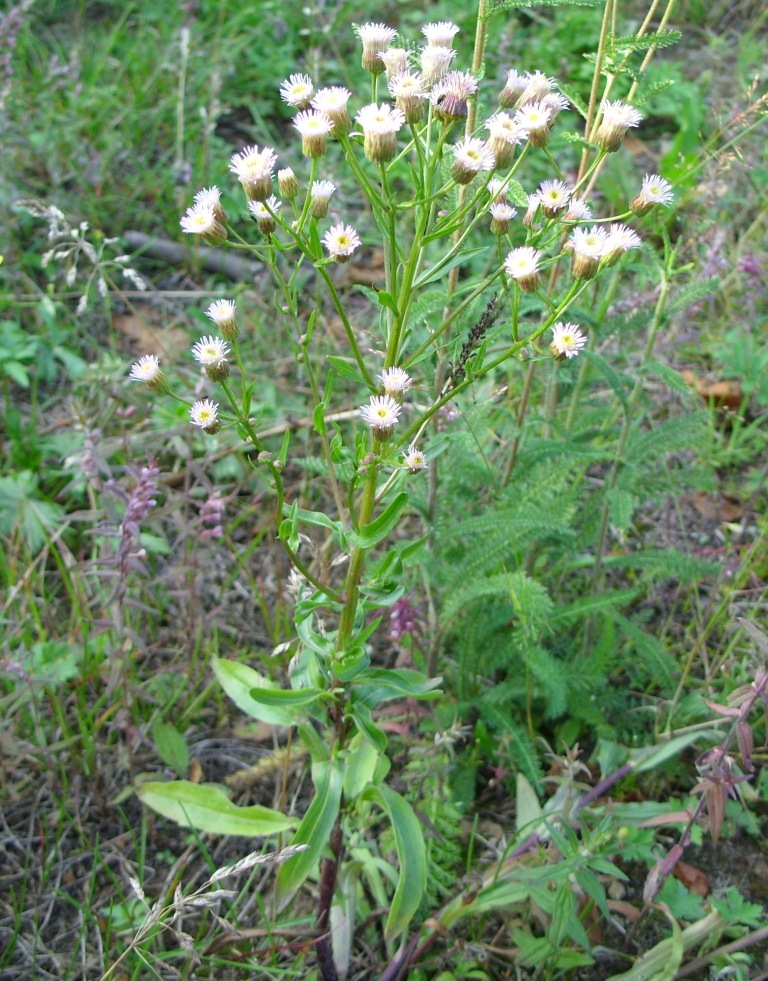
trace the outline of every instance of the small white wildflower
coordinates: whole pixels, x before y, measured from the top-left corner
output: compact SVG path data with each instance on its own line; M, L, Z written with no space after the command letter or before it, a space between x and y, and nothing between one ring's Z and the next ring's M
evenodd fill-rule
M394 100L396 106L404 115L407 123L412 124L420 121L423 115L425 101L428 97L423 77L420 73L416 73L405 70L394 75L389 79L388 86L390 94Z
M511 220L517 213L515 208L506 203L496 201L491 204L488 211L491 215L491 222L490 231L494 234L499 235L506 234Z
M642 245L642 241L635 231L623 224L609 225L607 236L605 251L602 259L603 265L610 267L616 264L625 253L631 249L638 248Z
M519 247L512 250L507 256L504 264L506 273L515 280L524 292L533 292L540 287L540 278L538 270L541 253L531 247Z
M265 147L260 151L257 145L253 145L232 156L229 169L235 174L242 185L248 200L265 200L272 192L272 176L277 156L273 148Z
M564 182L553 180L543 181L538 191L538 199L543 213L546 217L553 218L558 216L560 212L567 208L570 198L571 191Z
M551 93L555 82L538 69L536 72L526 74L526 84L525 88L518 99L517 106L523 106L532 103L538 102Z
M265 235L270 235L276 230L277 224L275 217L282 204L274 195L270 195L265 201L248 201L248 207L249 211L256 220L260 231Z
M225 340L232 341L238 336L239 330L236 319L236 306L235 302L227 299L220 299L211 303L207 309L206 314L217 326Z
M586 345L587 339L576 324L559 322L552 327L553 337L550 346L550 352L556 360L570 359L576 356L582 348Z
M496 159L497 167L502 168L508 167L514 155L515 146L525 141L527 137L527 131L520 127L517 122L505 112L499 112L486 121L485 128L489 130L488 145Z
M404 467L411 473L415 473L422 470L426 470L428 467L424 453L414 444L410 444L407 452L404 456L403 463Z
M658 205L666 206L672 202L674 198L671 183L657 175L646 175L643 180L640 192L630 204L630 208L633 213L640 216L647 213Z
M192 348L192 356L203 366L208 377L214 381L221 381L229 375L229 366L227 358L229 353L229 348L227 344L221 337L206 336L197 341Z
M424 46L421 50L419 61L421 72L426 85L430 87L434 85L445 76L456 53L454 49L445 47Z
M191 424L202 429L206 432L210 434L217 432L220 427L220 423L218 417L218 404L213 402L209 399L196 401L191 407L190 412L190 420Z
M331 120L332 126L330 135L336 137L346 135L352 126L347 104L351 94L349 89L339 86L334 86L320 89L313 98L311 104L314 109L324 114Z
M494 155L485 142L477 138L469 138L461 141L453 146L454 161L451 167L451 175L456 182L463 185L471 182L477 174L483 171L490 171L494 169L496 162Z
M593 216L591 208L582 200L578 199L570 199L567 211L563 217L562 221L581 221L590 220Z
M213 208L203 204L195 204L189 208L180 220L182 231L187 234L198 234L211 244L220 244L227 236L226 229L218 218Z
M363 45L362 64L363 69L372 73L380 73L385 69L379 55L390 47L391 43L397 35L397 31L381 23L368 23L354 28Z
M388 80L400 73L407 70L408 64L408 54L406 49L391 47L380 53L379 57L384 66Z
M161 374L160 362L157 356L153 355L145 355L132 365L130 373L130 378L148 383L155 381Z
M620 149L624 142L627 130L631 127L637 127L643 118L640 112L619 100L612 102L604 99L601 106L602 118L594 138L596 145L607 152L614 152Z
M378 377L386 395L394 399L398 402L401 402L404 394L410 386L412 382L411 376L401 367L393 366L382 371Z
M386 104L379 105L372 103L361 108L355 118L363 131L364 141L364 152L367 158L373 162L385 162L392 159L397 149L397 134L405 123L405 115L401 110Z
M375 439L382 441L388 439L391 435L393 427L397 423L401 410L400 404L387 394L382 396L372 396L369 404L360 408L361 416L370 427Z
M499 95L499 103L502 108L510 108L514 106L525 90L527 82L527 76L518 72L517 70L512 69L507 72L505 84Z
M281 83L280 90L280 97L291 107L302 109L306 108L310 103L314 90L312 79L308 75L298 73L292 75L286 80Z
M572 267L572 274L576 280L590 280L596 275L601 258L605 255L607 247L607 233L601 228L594 225L591 229L581 228L576 228L568 244L568 249L573 252Z
M328 214L330 199L336 188L332 182L325 180L319 181L314 181L311 188L310 207L310 213L316 218L323 218Z
M456 34L461 30L456 24L446 21L426 24L421 28L421 32L425 37L429 46L451 48Z
M351 226L342 223L338 223L328 230L323 237L322 241L330 256L338 263L347 262L356 249L361 245L361 241L355 229Z
M326 151L326 138L334 128L332 120L324 113L314 109L309 109L301 112L294 118L294 125L302 137L302 151L305 156L312 159L322 156Z
M456 120L466 118L468 111L468 99L477 93L478 87L477 79L469 73L460 71L451 71L435 84L430 94L430 100L437 115L446 120Z

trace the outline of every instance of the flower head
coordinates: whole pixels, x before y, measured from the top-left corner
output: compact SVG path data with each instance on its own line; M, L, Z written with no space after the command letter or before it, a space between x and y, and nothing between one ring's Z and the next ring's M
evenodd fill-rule
M613 102L604 99L601 106L602 118L594 138L596 145L607 152L615 152L623 145L628 128L638 126L643 117L636 109L618 100Z
M335 86L320 89L313 98L311 104L314 109L324 114L331 120L332 126L330 135L336 137L346 135L351 127L351 121L347 106L351 93L349 89L339 86Z
M362 406L360 410L363 418L370 427L375 440L384 442L391 436L393 428L398 420L402 406L389 395L382 396L372 396L368 405Z
M227 237L226 228L216 214L214 208L205 203L197 203L187 209L186 213L180 220L182 231L187 234L200 234L206 242L213 246L220 245Z
M454 160L451 169L451 175L458 184L469 184L480 171L490 171L494 169L496 162L494 155L485 143L477 138L469 138L461 141L453 146Z
M272 192L272 175L276 159L276 153L272 148L264 147L261 151L255 144L232 156L230 164L230 170L235 173L243 187L249 201L262 201L269 197Z
M259 230L263 235L271 235L276 229L277 225L275 215L283 203L271 195L264 201L248 201L248 209L257 222Z
M390 46L392 41L397 35L397 31L381 23L368 23L354 28L363 45L362 64L363 69L372 73L380 73L385 69L379 55Z
M427 93L422 74L404 70L392 76L389 80L388 86L390 94L394 100L396 106L404 115L406 122L410 124L418 122L422 117Z
M284 199L291 200L296 198L300 190L298 181L292 168L288 167L279 170L277 174L279 192Z
M416 444L410 444L408 450L403 459L403 465L411 473L415 473L419 471L428 469L428 465L424 453L417 448Z
M399 367L391 367L386 369L378 376L385 394L399 403L402 402L403 396L412 383L412 378L405 370Z
M517 213L516 209L508 204L503 202L495 202L490 205L489 210L491 217L491 224L490 229L491 233L498 235L506 234L511 220Z
M497 168L507 168L513 159L515 146L525 141L528 133L523 129L505 112L499 112L487 120L484 128L489 129L488 146L496 158Z
M169 386L161 369L159 359L154 355L144 355L137 362L132 365L129 377L133 380L144 381L152 391L159 394L169 391Z
M514 120L521 129L525 130L531 143L537 147L544 147L550 140L552 109L539 102L533 102L525 105L516 112Z
M280 87L280 97L290 106L301 109L305 109L310 103L314 90L313 82L309 76L304 74L292 74L287 80L283 81Z
M533 292L540 287L540 278L538 270L541 253L531 247L519 247L512 250L507 256L504 264L506 273L515 280L524 292Z
M421 49L419 61L422 74L426 85L430 87L436 84L447 72L456 54L455 50L451 48L438 46L438 47L428 45Z
M550 180L542 182L538 192L538 198L543 214L549 218L558 217L568 206L571 192L565 183L557 180Z
M222 338L208 336L202 338L193 345L192 350L193 357L203 366L208 377L214 381L224 380L229 374L229 367L227 359L229 348L227 344Z
M570 104L567 98L560 93L556 92L551 92L544 96L540 101L542 106L551 110L550 122L550 126L553 126L556 119L561 112L570 109Z
M406 49L391 47L379 54L380 59L384 65L387 78L390 79L395 75L408 69L408 54Z
M505 84L499 96L499 103L502 108L510 108L514 106L522 94L525 90L527 82L527 76L518 72L514 69L510 69L507 73Z
M226 223L227 219L226 213L221 205L221 192L218 187L214 186L208 188L203 188L194 195L194 203L203 208L212 210L214 214L222 224Z
M518 107L533 103L538 102L551 93L554 85L554 79L549 78L538 70L533 73L526 73L525 79L526 85L517 102Z
M434 85L430 95L430 99L438 116L446 120L456 120L466 118L468 110L467 100L476 93L478 88L477 78L466 72L452 71Z
M671 203L674 197L670 183L657 175L646 175L643 180L640 193L633 200L630 204L630 208L633 213L639 216L646 214L657 205L667 205Z
M235 302L227 299L219 299L210 304L206 311L206 315L215 323L225 340L232 341L236 339L239 333L239 330L236 319L236 306Z
M323 237L322 241L330 256L338 263L347 262L355 250L361 245L361 241L355 229L351 226L339 223L328 230Z
M308 109L299 113L294 120L294 125L301 135L302 139L302 151L305 156L311 159L324 155L326 150L326 137L332 132L334 125L332 121L326 114L315 109Z
M328 212L330 199L336 188L332 182L325 180L314 181L311 188L310 207L310 212L314 218L322 218L326 216Z
M209 434L215 434L220 428L220 423L218 417L218 405L209 399L196 401L191 407L190 412L190 420L191 424L202 429Z
M603 265L609 267L615 265L628 250L642 246L642 241L635 231L623 224L615 224L608 227L605 253L602 260Z
M586 344L587 339L576 324L559 322L552 327L553 335L549 351L556 360L570 359L576 356Z
M601 258L606 254L608 237L606 232L598 226L594 226L590 229L580 227L575 229L571 238L568 243L568 249L573 252L572 265L572 274L576 280L590 280L597 274Z
M588 220L593 217L591 209L583 200L570 198L568 208L565 214L562 218L563 221L577 221Z
M364 152L367 158L374 162L385 162L393 158L397 149L397 134L405 122L405 115L401 110L386 104L378 105L372 103L361 108L355 118L363 131L364 141Z
M425 37L429 46L438 47L451 48L453 43L453 39L460 29L456 24L448 21L425 24L421 29L421 32Z

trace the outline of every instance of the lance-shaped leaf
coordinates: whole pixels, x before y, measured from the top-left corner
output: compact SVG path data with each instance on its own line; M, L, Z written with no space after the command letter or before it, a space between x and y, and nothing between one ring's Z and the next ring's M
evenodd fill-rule
M247 665L237 662L218 658L214 656L212 662L214 674L226 693L244 713L261 721L274 725L293 725L295 719L288 706L282 706L257 702L250 692L257 689L270 690L279 690L275 684Z
M385 937L390 938L397 937L405 931L419 907L426 885L426 851L421 827L411 806L403 797L385 785L368 788L362 796L375 802L386 812L392 826L399 866L398 882L385 927Z
M296 826L296 820L274 810L258 805L239 807L232 802L220 786L197 784L184 780L169 782L148 782L137 787L136 792L143 803L165 817L184 827L191 827L206 833L236 835L250 837L278 834Z
M342 788L342 767L336 759L323 762L315 763L312 768L315 795L291 842L291 847L302 844L309 846L303 851L298 853L285 862L278 871L276 885L276 898L281 905L287 903L319 860L328 841L339 811Z
M350 541L359 548L370 548L386 537L395 527L408 501L408 495L404 492L397 495L377 518L358 532L348 531L347 536Z
M443 682L441 677L431 679L419 672L409 669L389 669L371 668L358 674L354 681L354 691L357 699L370 706L374 706L382 702L401 697L410 697L418 699L426 699L439 697L440 693L438 686Z

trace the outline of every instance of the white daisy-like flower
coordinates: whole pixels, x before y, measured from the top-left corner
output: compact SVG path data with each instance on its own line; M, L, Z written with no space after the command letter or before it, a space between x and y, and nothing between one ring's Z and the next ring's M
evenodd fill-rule
M551 110L550 123L551 127L560 113L570 109L570 103L568 99L560 93L556 92L552 92L542 97L541 102L542 106Z
M671 184L664 179L657 175L645 175L639 195L630 203L630 208L636 215L644 215L658 205L668 205L673 201L674 197Z
M514 155L514 148L527 139L527 131L520 127L507 112L499 112L486 121L485 128L489 130L488 145L496 159L497 167L502 168L508 167Z
M189 208L180 220L182 231L187 234L198 234L208 239L226 238L226 230L217 217L214 210L206 204L195 204Z
M511 219L516 216L517 212L515 208L504 202L493 202L489 207L489 212L491 216L491 225L490 229L493 234L505 234L508 230Z
M523 225L529 228L533 226L534 219L539 210L539 197L537 193L527 195L527 209L523 219Z
M497 201L501 203L506 203L507 199L507 182L501 179L495 178L489 181L486 188L492 201Z
M220 427L218 416L219 405L208 399L196 401L191 407L190 412L190 420L191 424L204 430L209 433L215 433Z
M607 152L615 152L623 145L628 128L637 127L642 120L642 114L632 107L619 100L612 102L608 100L604 100L601 105L602 118L594 138L596 145Z
M256 220L260 231L265 235L271 234L276 230L277 224L274 216L283 204L274 195L270 195L265 201L248 201L248 207L249 211Z
M530 103L540 102L546 95L550 94L555 83L554 79L549 78L542 72L538 70L534 72L526 74L526 85L518 100L518 106L522 106Z
M459 71L451 71L435 84L430 94L430 99L436 113L442 118L450 120L462 119L466 118L468 109L467 100L478 91L478 80L470 73Z
M421 32L425 37L429 46L451 48L456 34L461 30L456 24L448 21L425 24L421 29Z
M527 76L514 69L510 69L507 73L505 84L499 96L499 103L502 108L512 108L525 90L527 83Z
M304 109L309 105L314 91L314 86L312 80L308 75L298 73L292 75L286 80L281 83L280 90L280 96L288 105L295 108Z
M531 247L519 247L512 250L506 257L504 265L506 273L517 282L521 289L526 292L532 292L539 288L540 278L538 270L541 257L541 253Z
M382 371L378 377L384 390L385 394L401 403L404 394L412 383L412 377L401 367L393 366Z
M407 452L404 456L403 463L404 467L412 473L428 469L428 465L424 453L414 444L410 444Z
M533 102L523 106L516 112L514 120L520 128L527 132L529 140L534 146L541 147L545 146L549 139L551 128L550 124L552 113L552 109L537 102Z
M162 373L158 357L154 355L145 355L132 365L129 377L134 380L142 381L149 384L156 381L160 377Z
M559 322L552 327L553 335L550 347L551 354L556 360L570 359L576 356L587 343L587 339L576 324Z
M351 126L351 120L347 106L351 93L349 89L341 86L334 86L320 89L313 98L311 104L314 109L325 114L331 121L333 125L330 135L336 137L347 134Z
M272 175L277 156L273 148L265 147L260 151L257 145L253 145L232 156L229 169L237 176L249 200L265 200L272 192Z
M608 227L605 253L602 258L603 265L611 267L616 264L625 253L631 249L638 248L642 245L642 241L635 231L623 224L615 224Z
M379 73L383 71L384 67L379 55L390 47L391 43L397 35L397 31L381 23L368 23L354 28L363 45L362 66L364 70L374 73Z
M397 149L397 134L405 123L405 115L400 109L386 104L379 105L372 103L361 108L357 114L356 119L363 131L364 143L364 152L367 158L374 162L385 162L392 159Z
M578 199L570 199L568 209L562 220L565 221L581 221L590 220L593 216L591 208L582 200Z
M406 122L410 124L417 122L423 117L424 103L428 96L422 74L404 70L390 77L388 84L389 91L398 109L403 112Z
M608 236L604 229L596 225L589 229L579 227L575 229L572 236L567 245L568 250L573 252L572 267L572 275L579 280L588 280L593 278L597 272L601 258L606 254Z
M302 137L302 153L310 159L322 156L326 151L326 138L332 131L334 127L333 121L326 114L315 109L309 109L301 112L294 118L294 125Z
M220 299L211 303L207 309L206 314L217 326L225 340L231 341L236 339L239 333L239 330L236 319L236 306L235 302L227 299Z
M339 263L347 262L356 249L361 245L360 237L353 227L342 223L338 223L328 230L323 237L322 241L329 254L329 256Z
M477 138L469 138L461 141L453 146L454 160L451 169L451 175L458 184L469 184L479 172L493 170L496 164L496 160L492 152L484 142Z
M197 341L192 348L193 357L201 364L205 367L219 367L226 362L229 352L229 348L226 342L221 338L210 336L206 336Z
M537 193L538 198L543 214L550 218L557 217L561 211L568 207L571 191L563 181L549 180L542 182Z
M193 199L195 204L213 211L220 207L221 193L220 189L215 186L208 188L203 188L195 194Z
M379 58L384 65L388 80L398 73L408 70L408 54L406 49L391 47L379 54Z
M336 188L334 184L327 180L321 180L319 181L314 181L311 188L310 203L310 211L314 218L323 218L328 214L330 199Z
M401 410L401 405L389 395L372 396L369 404L360 407L361 416L370 427L375 437L388 438L391 434L393 426L397 423Z
M421 50L419 58L420 67L425 83L429 87L434 85L445 76L456 54L454 49L446 47L425 46Z

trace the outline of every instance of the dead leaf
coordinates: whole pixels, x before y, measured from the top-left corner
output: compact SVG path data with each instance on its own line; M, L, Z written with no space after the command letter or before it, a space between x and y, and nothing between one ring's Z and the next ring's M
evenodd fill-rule
M742 390L740 382L736 380L709 381L699 378L689 369L685 369L680 372L684 378L700 397L707 402L711 402L720 408L737 409L742 401Z
M707 896L711 889L710 881L704 872L687 863L682 861L678 861L673 870L673 875L687 888L693 893L703 898Z
M743 505L735 499L724 495L714 494L708 494L704 492L700 492L690 499L693 506L702 516L722 522L733 522L742 518L744 512Z
M123 314L116 314L113 318L113 327L129 340L136 351L142 355L151 354L161 357L174 357L189 346L189 336L187 331L177 326L169 326L162 311L147 304L134 306L134 312Z

